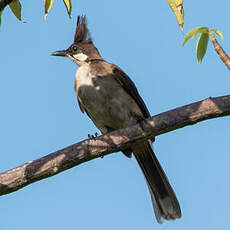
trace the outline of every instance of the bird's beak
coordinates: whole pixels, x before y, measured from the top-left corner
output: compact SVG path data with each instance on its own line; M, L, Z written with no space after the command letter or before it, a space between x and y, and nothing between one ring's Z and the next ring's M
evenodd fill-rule
M67 50L59 50L61 51L57 51L51 54L53 56L59 56L66 57L67 52L65 51Z

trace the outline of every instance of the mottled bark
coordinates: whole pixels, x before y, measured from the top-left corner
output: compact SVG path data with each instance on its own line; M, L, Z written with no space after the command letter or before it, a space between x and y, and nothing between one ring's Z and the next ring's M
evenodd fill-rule
M221 97L211 98L178 108L152 117L144 121L137 125L112 132L106 135L101 136L94 139L88 139L70 146L41 158L24 164L15 168L2 173L0 173L0 195L2 195L13 192L27 185L42 179L52 176L65 170L95 158L103 156L113 152L116 152L132 145L132 143L178 129L208 119L230 115L230 95Z

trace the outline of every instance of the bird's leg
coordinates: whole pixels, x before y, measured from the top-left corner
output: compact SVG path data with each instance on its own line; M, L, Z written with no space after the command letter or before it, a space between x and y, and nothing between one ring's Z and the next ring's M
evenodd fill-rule
M146 123L146 119L142 117L140 117L137 119L137 123L140 124L142 130L144 130L144 124ZM155 137L151 137L150 139L152 143L155 141Z

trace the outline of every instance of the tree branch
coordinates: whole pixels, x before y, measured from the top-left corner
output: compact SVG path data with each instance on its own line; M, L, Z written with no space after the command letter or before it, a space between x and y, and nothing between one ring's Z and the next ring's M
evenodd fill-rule
M13 192L27 185L42 179L52 176L82 163L108 154L114 152L116 152L131 146L135 142L155 136L199 122L205 120L230 115L230 95L215 98L211 98L165 112L152 117L141 123L134 126L112 132L106 135L101 136L94 139L88 139L75 144L36 160L24 164L15 168L2 173L0 173L0 195L2 195Z
M7 5L11 3L13 0L0 0L0 11L4 9Z
M230 71L230 58L227 53L226 53L222 47L218 42L215 37L215 35L211 33L211 37L213 45L216 51L220 58L223 62L228 68Z

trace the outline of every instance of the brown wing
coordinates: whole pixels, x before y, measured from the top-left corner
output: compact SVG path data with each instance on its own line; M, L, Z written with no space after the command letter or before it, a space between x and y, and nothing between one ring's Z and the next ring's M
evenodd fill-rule
M137 103L143 114L144 118L146 118L150 117L150 114L144 102L139 94L135 85L126 73L123 72L120 68L115 65L113 65L113 73L115 78L123 88L135 101Z

